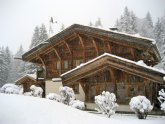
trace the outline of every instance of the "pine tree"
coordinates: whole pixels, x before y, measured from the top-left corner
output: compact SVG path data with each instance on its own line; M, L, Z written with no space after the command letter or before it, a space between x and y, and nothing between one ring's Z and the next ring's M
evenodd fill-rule
M92 22L90 20L89 25L89 26L93 26Z
M25 75L25 62L20 59L12 59L11 68L8 79L8 83L9 81L10 83L14 82L18 79L24 75ZM15 55L15 58L21 58L24 52L22 45L19 47L19 49Z
M137 18L133 11L131 11L130 16L130 32L131 34L135 34L138 33L137 24Z
M46 28L47 27L43 24L42 24L39 30L39 41L40 43L46 41L48 38L48 34Z
M5 52L5 60L7 67L5 73L5 79L7 83L9 76L9 75L11 68L12 56L10 51L8 47L6 47Z
M39 36L40 38L39 33L39 27L37 25L34 30L34 31L31 42L30 48L32 48L36 46L36 45L40 43L40 41Z
M0 87L6 83L7 83L8 73L8 66L5 54L5 51L3 47L1 48L0 49Z
M154 32L155 39L157 43L157 45L161 51L161 47L163 44L162 45L163 37L163 31L161 22L159 18L158 19L158 20L155 25Z
M148 22L148 26L152 28L154 27L153 24L152 18L150 13L149 11L146 15L146 19Z
M61 29L59 30L63 31L65 28L64 24L62 22Z
M98 19L95 23L95 27L102 27L102 23L100 18L98 18Z
M154 38L153 28L153 24L151 16L149 12L145 15L147 16L143 19L142 20L140 25L139 30L140 35L146 37L150 38Z
M138 32L137 25L137 18L135 14L134 14L132 10L131 13L127 7L125 7L124 12L123 16L122 14L119 20L117 18L115 26L118 28L118 31L127 33L132 34L136 34Z

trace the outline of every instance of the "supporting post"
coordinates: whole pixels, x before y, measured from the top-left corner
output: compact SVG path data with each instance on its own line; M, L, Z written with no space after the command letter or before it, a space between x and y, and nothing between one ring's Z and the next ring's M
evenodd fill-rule
M99 55L99 51L95 40L92 38L92 42L97 54L98 57Z
M38 55L38 57L40 60L44 68L45 73L44 74L44 79L46 79L47 72L46 65L44 61L41 56ZM38 77L37 75L37 79L38 81Z
M108 45L108 49L111 54L112 52L112 48L109 42Z
M67 42L65 40L64 42L66 46L69 51L69 52L72 56L72 54L71 50Z
M85 47L84 42L82 38L78 33L77 35L78 37L83 50L83 59L85 63Z
M117 97L117 85L116 82L117 84L114 72L114 69L110 68L109 69L112 82L113 80L114 86L114 92L116 95Z
M135 58L134 49L133 48L130 48L130 52L133 59L135 62Z
M56 48L54 47L53 49L59 60L61 61L61 58Z
M62 60L56 48L54 47L53 49L58 58L60 62L60 67L59 74L61 74L62 64Z

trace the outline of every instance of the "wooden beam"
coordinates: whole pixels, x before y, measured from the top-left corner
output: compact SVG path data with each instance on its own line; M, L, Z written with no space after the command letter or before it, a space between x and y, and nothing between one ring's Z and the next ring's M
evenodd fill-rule
M68 49L70 54L72 55L72 53L68 43L65 41L64 41L66 46Z
M39 60L42 62L43 66L47 66L46 65L44 61L41 56L38 55Z
M113 69L109 67L110 75L111 79L114 84L115 88L114 86L115 90L114 88L114 92L117 96L117 87L115 74L114 69Z
M103 43L103 49L105 53L106 51L105 47L106 49L105 41L103 39L101 40Z
M98 57L99 55L99 51L95 40L92 38L92 42L96 51L97 55Z
M54 47L53 49L59 60L61 61L61 58L56 48Z
M77 35L78 37L83 50L83 57L85 63L85 47L84 42L82 38L78 33Z
M111 54L112 52L112 45L111 47L110 43L108 43L108 49Z
M134 61L135 61L135 57L134 50L133 48L129 48L130 50L131 55Z
M76 35L78 36L81 46L82 44L82 48L85 49L85 47L82 37L78 34Z
M43 64L45 73L44 74L44 79L46 79L47 73L46 65L44 61L41 56L38 55L38 57L42 63ZM38 77L37 75L37 79L38 81Z

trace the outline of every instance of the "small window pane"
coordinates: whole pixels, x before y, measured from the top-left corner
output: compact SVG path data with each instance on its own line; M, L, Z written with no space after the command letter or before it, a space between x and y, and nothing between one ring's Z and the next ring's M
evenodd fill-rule
M57 69L60 69L61 65L60 67L60 61L57 61L56 66Z
M68 61L64 61L64 69L68 69Z

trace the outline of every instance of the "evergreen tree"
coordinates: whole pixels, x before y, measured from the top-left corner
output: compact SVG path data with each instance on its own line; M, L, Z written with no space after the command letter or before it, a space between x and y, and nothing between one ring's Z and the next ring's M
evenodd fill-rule
M43 24L42 24L39 30L39 41L40 43L47 40L48 38L48 34L46 28L47 27Z
M7 46L4 50L3 46L2 49L0 46L0 87L6 83L7 83L8 75L9 77L9 72L11 68L10 69L11 61L11 54L9 49Z
M130 12L127 7L125 7L124 12L123 16L122 14L119 20L117 18L116 23L116 25L115 25L118 29L118 31L127 33L132 34L134 34L138 32L137 25L137 18L133 12L133 11Z
M40 43L40 41L39 36L40 38L39 33L39 27L37 25L34 30L34 31L31 42L30 48L32 48L36 46L36 45Z
M50 22L49 27L49 38L53 36L54 32L52 26L53 28L53 23Z
M159 17L155 25L154 30L154 34L157 45L160 52L161 58L162 58L161 62L157 65L155 67L159 69L164 69L165 71L165 15L164 18L163 16L160 20Z
M63 31L65 28L64 24L62 22L61 29L59 30Z
M102 23L100 18L98 18L98 19L95 23L95 27L102 27Z
M130 32L131 34L135 34L138 33L137 22L137 18L133 11L131 11L130 16Z
M9 75L11 68L12 56L10 51L8 47L6 47L5 52L5 60L7 67L6 71L5 72L5 79L7 83L9 76Z
M153 24L151 16L149 12L146 14L146 16L144 19L143 18L139 27L139 31L140 35L146 37L150 38L154 38L153 28Z
M6 76L7 64L5 60L5 54L3 46L2 49L0 46L0 87L6 83Z
M19 59L12 59L11 68L8 79L8 82L12 83L13 82L14 82L18 79L22 77L24 74L25 76L25 62L21 60L22 56L24 52L22 45L19 47L19 49L15 55L15 58L21 58Z
M161 22L159 18L158 19L158 20L155 25L154 30L154 36L157 43L158 48L161 50L161 46L164 44L162 44L163 38L163 31Z
M90 20L89 25L89 26L93 26L92 22Z

